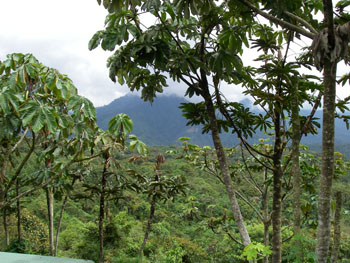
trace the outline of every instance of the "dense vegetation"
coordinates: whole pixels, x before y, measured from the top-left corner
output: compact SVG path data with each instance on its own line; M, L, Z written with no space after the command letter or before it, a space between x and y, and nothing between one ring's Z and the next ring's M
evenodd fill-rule
M155 156L161 153L165 155L165 162L161 167L162 175L171 177L180 176L186 179L186 195L180 194L167 202L157 202L150 236L144 250L143 262L245 262L242 256L243 250L232 215L229 211L229 205L224 186L219 179L204 169L195 168L203 165L196 156L185 155L186 146L152 147L148 158L129 163L134 154L127 152L116 156L123 170L133 170L147 178L153 177L156 160ZM90 259L98 261L99 242L98 237L99 205L96 189L90 186L101 187L98 175L101 171L101 164L95 163L92 166L96 173L80 177L69 192L69 198L64 209L59 237L58 256ZM104 245L106 262L139 262L138 257L149 217L150 199L147 194L126 189L114 196L110 195L106 200ZM18 244L17 235L17 216L15 206L8 210L8 230L11 242L7 249L3 242L1 250L49 255L48 236L48 215L45 191L38 191L22 199L22 241ZM293 246L292 222L288 218L292 209L290 192L285 200L284 210L290 225L283 230L285 262L294 262L299 249L303 250L304 262L314 262L315 232L317 225L317 204L315 188L319 177L319 159L309 152L305 152L304 158L313 165L306 168L308 172L303 183L303 235L296 238L302 239L302 247ZM350 222L349 183L348 174L340 174L335 187L344 192L344 203L342 223L342 236L339 255L341 262L349 262L350 254ZM263 200L245 177L249 175L244 169L241 155L231 151L232 168L232 177L239 186L238 191L248 199L259 212L263 213ZM248 228L256 243L251 253L254 255L264 241L264 227L255 211L246 203L240 200L243 215L249 219ZM54 225L58 224L61 208L66 192L55 188ZM23 173L32 173L36 165L33 161ZM261 172L256 172L254 178L263 186ZM110 184L116 183L112 176ZM5 236L1 227L0 235ZM208 156L211 149L207 148Z
M105 130L97 126L96 110L89 100L80 96L69 77L42 64L31 54L10 54L0 65L0 162L0 208L3 215L4 250L88 258L101 262L273 262L349 262L349 165L341 153L335 152L335 118L342 119L349 127L349 98L336 98L336 83L347 84L350 74L337 79L337 64L343 60L348 63L348 44L350 40L349 1L339 1L334 11L332 1L240 0L219 1L203 0L194 1L180 0L171 1L107 0L102 3L108 11L104 29L96 32L89 43L89 50L100 46L105 50L114 51L107 64L112 81L127 85L131 91L138 90L145 101L153 102L158 93L162 93L170 78L187 86L186 96L199 96L202 100L197 103L183 103L180 108L189 126L200 126L202 133L211 135L213 147L192 145L190 138L181 137L182 147L154 148L150 152L145 144L132 134L133 122L128 115L121 113L111 118ZM263 111L257 112L239 102L228 100L222 92L223 85L241 85L245 92ZM320 107L322 99L322 151L317 156L300 144L303 137L315 133L320 126L315 114ZM297 39L312 39L310 49L305 43L305 51L299 56L289 56ZM238 147L224 148L221 134L224 130L240 141ZM257 49L256 64L247 66L244 62L245 46ZM146 14L154 19L154 24L148 27L143 24L142 17ZM301 108L305 103L313 107L305 117L301 113ZM250 139L259 132L267 135L255 143ZM324 71L322 76L312 73L306 75L304 69ZM323 20L315 20L312 14L322 12ZM260 21L257 14L267 19L271 24Z
M134 154L127 152L116 156L124 170L134 170L148 178L153 177L156 160L155 156L161 153L165 154L165 162L161 167L162 174L169 177L180 176L186 178L186 195L180 194L168 202L158 202L149 239L145 247L143 262L245 262L242 258L243 248L239 241L239 236L229 209L229 204L224 187L220 180L205 170L194 167L204 165L199 160L197 155L185 157L184 147L171 146L151 148L148 158L129 163ZM64 209L57 255L66 257L90 259L98 261L99 242L98 234L99 201L96 197L96 190L89 185L100 187L98 173L80 177L69 192L69 198ZM149 216L150 200L147 193L139 193L126 189L117 195L109 196L106 202L105 234L104 241L106 262L138 262L138 256ZM17 216L15 206L8 212L8 229L11 241L8 249L2 242L2 250L49 255L48 236L48 217L45 191L39 191L22 199L22 214L21 218L23 235L22 241L18 244L17 235ZM311 166L306 168L308 172L303 183L303 219L304 231L301 237L303 247L293 245L292 222L283 232L286 262L295 262L295 257L300 248L304 252L305 262L313 262L315 242L315 230L317 226L317 207L315 186L319 176L318 158L306 151L304 157ZM349 185L348 174L339 174L336 188L344 191L344 215L342 221L342 237L340 247L340 262L349 262L350 252L350 220ZM262 198L245 178L250 174L245 174L241 155L231 152L233 178L239 186L239 191L262 213L263 209ZM256 242L264 243L264 227L255 211L246 203L240 201L244 216L249 219L248 229ZM54 224L56 227L60 216L60 211L66 192L56 188L54 208ZM291 214L291 193L284 202L286 217ZM36 165L33 161L23 173L32 173ZM101 165L95 162L92 166L97 173L101 172ZM263 185L262 177L256 172L254 178ZM110 177L110 184L115 183L115 179ZM3 228L0 233L4 237ZM211 149L207 148L208 156Z

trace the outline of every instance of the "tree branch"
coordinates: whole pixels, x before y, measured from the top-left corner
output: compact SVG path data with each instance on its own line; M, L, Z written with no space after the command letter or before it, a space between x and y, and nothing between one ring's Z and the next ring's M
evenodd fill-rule
M236 190L237 195L249 206L256 212L259 218L262 222L264 222L264 218L263 217L257 209L245 198L243 194Z
M240 144L241 154L244 165L247 170L250 177L253 182L253 183L247 178L243 175L243 176L248 183L254 186L257 191L258 189L258 191L262 196L263 192L262 191L254 179L254 178L251 173L246 161L246 159L244 155L242 144Z
M284 11L285 14L290 17L298 21L299 22L311 31L312 33L317 34L318 34L318 31L309 23L305 20L298 16L288 11Z
M304 125L300 134L300 136L299 143L302 138L302 137L305 133L313 117L316 112L316 111L320 104L323 94L323 93L321 90L318 95L315 103ZM292 158L292 155L290 154L287 160L283 166L282 169L283 173L285 171L288 165Z
M258 159L253 152L254 152L268 159L271 159L272 157L261 152L256 149L249 144L242 136L239 130L234 123L232 119L223 105L218 87L218 82L217 84L214 80L214 85L216 97L220 112L223 114L227 121L229 121L238 137L245 147L255 160L263 166L271 170L274 170L270 167L269 167Z
M162 25L163 25L170 36L175 42L176 44L184 55L185 55L185 52L179 42L173 35L172 33L161 18L158 12L158 10L157 9L155 13ZM186 59L197 77L197 79L201 79L200 78L192 62L187 58Z
M248 7L258 14L275 23L279 25L283 28L285 28L294 31L311 39L313 39L316 35L316 34L303 29L299 27L288 22L284 21L269 14L254 6L253 4L246 0L239 0L240 2Z
M5 189L5 193L7 193L20 174L23 168L29 159L31 155L34 151L35 147L35 135L33 132L32 139L32 143L31 147L27 153L26 155L21 162L19 166L15 172L14 176L13 176L8 184Z
M0 208L11 204L24 196L28 195L29 194L46 186L63 174L63 173L69 166L73 164L75 160L79 155L80 154L83 147L83 144L81 144L79 149L72 159L72 160L67 163L62 169L48 180L47 181L40 184L35 187L24 192L23 192L17 196L8 201L6 201L0 202Z
M29 129L28 127L27 127L24 132L20 139L14 146L11 151L12 154L23 140L27 133Z

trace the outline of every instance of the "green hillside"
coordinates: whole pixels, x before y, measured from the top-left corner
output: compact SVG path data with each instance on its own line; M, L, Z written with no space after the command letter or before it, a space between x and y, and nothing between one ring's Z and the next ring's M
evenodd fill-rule
M136 95L129 94L115 100L106 106L96 108L97 112L98 125L103 129L107 129L109 119L119 113L125 113L129 115L134 123L134 128L133 133L138 136L148 145L165 145L178 144L178 137L190 137L192 143L200 145L212 145L212 140L210 134L201 134L201 126L186 126L187 121L182 115L181 109L177 108L182 104L188 102L183 98L174 95L170 96L160 96L156 98L152 104L145 102ZM335 136L336 150L349 156L350 152L350 131L346 129L345 123L341 120L335 119ZM309 134L308 136L303 138L301 143L309 146L316 151L321 151L321 132L318 128L318 134L314 135ZM236 145L238 141L235 135L226 133L222 134L222 142L228 147ZM258 131L249 141L256 143L261 138L265 138L268 136ZM317 111L315 117L322 121L322 111ZM246 106L251 106L250 100L246 99L241 102ZM305 116L309 115L309 110L302 110L301 114Z

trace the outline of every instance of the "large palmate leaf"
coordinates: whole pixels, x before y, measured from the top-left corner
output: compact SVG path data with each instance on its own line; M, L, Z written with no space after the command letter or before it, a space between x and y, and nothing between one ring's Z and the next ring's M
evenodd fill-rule
M68 109L73 111L73 115L75 116L81 112L82 112L83 116L87 118L92 120L96 120L96 110L91 101L84 97L77 95L75 95L70 98L68 102Z
M51 132L53 132L58 128L57 119L57 114L54 110L54 109L48 106L46 106L40 103L33 102L29 102L29 103L23 106L20 110L22 117L22 123L24 127L29 126L31 127L34 132L38 132L40 130L45 127Z
M130 135L129 137L130 141L129 148L131 151L135 149L136 149L139 154L147 155L149 152L149 150L146 144L141 141L134 135Z
M24 100L23 95L15 92L8 87L4 87L0 92L0 107L2 110L4 114L10 114L10 112L13 112L18 114L19 106Z
M129 116L123 113L121 113L112 118L109 122L108 127L108 131L115 135L124 137L133 130L133 123Z

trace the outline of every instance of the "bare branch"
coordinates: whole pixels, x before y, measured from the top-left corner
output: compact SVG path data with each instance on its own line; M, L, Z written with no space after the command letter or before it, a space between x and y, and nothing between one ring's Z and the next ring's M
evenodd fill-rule
M244 246L243 243L242 243L234 237L226 230L225 231L227 235L228 235L231 240L242 246Z
M318 32L312 25L305 20L298 16L288 11L284 11L285 14L301 23L303 25L311 31L312 33L317 34Z
M23 134L20 139L14 146L11 151L12 154L23 140L27 133L29 129L28 126L25 131L24 130Z
M21 172L23 168L27 162L34 151L35 147L36 140L35 137L34 132L32 138L32 143L31 147L23 159L15 172L14 176L13 176L8 184L5 189L5 193L7 193L8 192L10 188L17 179Z
M261 194L263 194L262 190L260 188L254 179L254 177L253 177L249 168L247 164L246 159L244 155L242 144L240 144L241 154L243 161L245 167L248 172L248 175L249 173L251 179L253 182L254 183L250 182L250 181L244 174L242 175L248 183L254 186L257 191Z
M261 214L253 205L250 201L247 200L243 194L238 191L236 191L237 195L248 205L256 212L259 218L263 223L264 221L263 216Z
M316 34L313 33L303 29L295 25L282 20L271 15L265 12L258 8L248 1L246 0L239 0L240 2L248 7L258 14L275 23L279 25L283 28L285 28L294 31L311 39L313 39L314 38Z
M304 125L300 134L300 141L308 128L309 125L316 111L320 104L322 96L323 96L323 92L321 90L318 95L315 103ZM290 154L287 160L282 168L282 170L284 173L286 169L290 161L291 161L292 155Z

